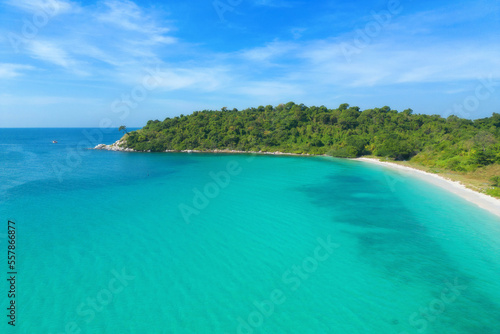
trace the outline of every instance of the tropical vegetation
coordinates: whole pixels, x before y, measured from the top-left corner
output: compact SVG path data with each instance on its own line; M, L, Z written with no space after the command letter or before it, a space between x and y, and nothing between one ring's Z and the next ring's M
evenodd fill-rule
M222 150L281 152L304 154L322 154L347 158L370 155L398 160L409 160L424 166L465 173L472 172L487 166L500 164L500 114L495 113L490 117L473 120L460 118L454 115L445 118L438 115L414 114L410 108L400 112L387 107L362 110L358 107L341 104L338 108L330 109L324 106L317 107L289 102L274 107L270 105L242 110L231 109L197 111L188 116L182 115L162 120L148 121L146 126L139 130L128 133L125 137L127 146L136 150L156 152L190 150L210 151L215 149ZM490 175L492 183L497 187L499 182L498 176Z

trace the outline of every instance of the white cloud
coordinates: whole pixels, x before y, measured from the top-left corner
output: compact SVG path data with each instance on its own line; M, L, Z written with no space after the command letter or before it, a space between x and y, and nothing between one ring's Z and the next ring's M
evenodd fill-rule
M7 3L8 4L28 12L35 13L44 13L50 16L54 16L60 14L78 11L78 5L72 2L63 0L8 0Z
M283 56L288 54L293 51L299 47L299 45L292 43L275 41L264 46L245 50L240 53L240 56L245 60L255 62L259 62L269 64L280 59Z
M153 36L149 36L149 38L145 40L140 42L140 44L147 45L167 44L172 44L177 43L177 39L173 37L169 36L155 35L151 35Z
M398 20L397 28L401 34L401 29L411 33L435 33L438 26L441 29L446 26L450 27L480 20L500 9L500 4L495 1L489 1L487 5L482 1L478 1L474 3L470 3L466 6L459 2L453 5L448 4L444 7L408 14L405 14L405 10L404 5L402 15Z
M110 0L104 2L104 3L108 10L104 13L98 14L97 17L100 21L108 23L126 30L143 33L152 36L151 40L163 43L172 41L168 39L162 39L160 35L167 33L170 29L156 25L153 20L153 18L148 16L138 5L131 1L125 0Z
M90 98L78 98L58 96L35 96L31 95L27 96L16 96L9 94L0 94L0 105L5 106L21 106L19 105L28 106L26 105L32 106L66 104L91 105L95 105L102 101L98 99Z
M68 54L61 48L51 42L35 40L28 44L27 48L33 58L35 58L55 64L65 68L69 68L76 64L76 62L68 56Z
M119 57L121 56L103 50L98 47L94 45L79 43L79 47L71 48L73 53L78 56L89 57L108 64L117 67L124 66L128 63Z
M159 99L174 96L195 103L244 103L253 104L280 101L329 101L339 99L339 94L357 98L382 99L378 91L390 96L388 91L409 85L425 83L458 82L453 91L461 88L460 80L473 80L490 74L500 79L500 45L494 42L493 32L484 30L486 37L445 36L441 31L446 22L467 22L467 17L461 14L459 18L447 17L457 15L457 9L449 14L441 10L404 16L405 12L396 17L347 60L340 47L344 43L353 43L356 27L347 33L342 29L338 35L318 40L308 40L301 36L304 28L284 27L281 37L256 46L235 50L228 46L224 52L213 51L210 44L200 45L188 44L171 36L172 28L165 23L165 15L160 21L158 9L154 11L128 0L106 0L92 5L81 5L79 15L69 15L53 21L34 39L28 40L18 59L28 56L47 63L34 62L42 70L30 73L35 77L44 71L43 65L53 70L52 64L60 67L61 72L80 74L113 90L128 92L145 78L144 68L160 63L159 77L161 81L151 98ZM34 68L26 65L0 64L0 77L9 78L19 76ZM16 1L17 7L32 11L40 7L44 0ZM256 4L269 7L288 6L294 2L259 0ZM72 2L57 0L73 8L78 8ZM42 103L66 100L38 99ZM63 74L59 78L74 80ZM17 58L7 61L17 64ZM477 12L474 19L483 14Z
M340 46L347 41L337 39L333 41L323 40L300 43L275 42L263 47L246 50L239 55L243 60L252 64L247 67L257 74L259 69L277 69L274 73L265 73L271 78L301 87L312 92L317 87L368 87L378 85L386 86L404 83L421 83L472 80L491 75L500 79L500 45L484 44L474 41L465 42L461 41L444 43L440 41L426 44L408 43L387 39L376 41L359 50L346 59Z
M177 39L166 34L170 29L156 23L153 12L149 12L130 1L108 0L97 4L83 7L78 7L79 14L54 22L42 32L51 38L41 38L41 34L35 38L24 40L21 51L32 58L59 66L74 74L101 76L120 71L133 72L133 68L148 63L157 63L160 57L157 48L178 43ZM33 11L49 4L57 4L61 8L68 11L72 8L77 8L73 3L61 0L23 0L16 2L9 0L12 4L24 9Z
M453 80L474 80L481 76L492 74L496 77L500 77L500 47L493 45L478 45L472 42L468 45L463 45L463 42L452 43L445 45L439 43L424 45L408 45L389 42L380 42L360 50L359 54L351 56L349 63L336 49L340 51L340 45L336 43L327 44L322 47L308 46L303 53L304 58L309 60L310 69L316 74L333 84L339 84L355 86L370 86L378 84L385 85L401 83L443 82Z
M158 71L159 87L167 90L190 89L195 89L204 92L214 91L226 85L231 80L228 69L221 67L205 67L181 68L177 67Z
M0 79L5 79L17 77L23 75L25 70L26 71L32 70L35 68L33 67L28 65L16 64L4 63L0 63Z

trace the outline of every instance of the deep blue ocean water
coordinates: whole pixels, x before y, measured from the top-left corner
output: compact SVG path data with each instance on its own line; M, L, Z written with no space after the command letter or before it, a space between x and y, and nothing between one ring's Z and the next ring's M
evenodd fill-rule
M112 143L122 136L116 129L106 134L99 129L0 129L0 233L1 273L7 278L7 220L16 221L16 327L7 325L8 283L5 278L0 285L2 300L0 333L296 333L301 334L340 333L411 334L415 333L500 334L500 219L456 196L424 182L387 169L359 162L322 157L261 156L247 155L159 153L132 153L86 150L100 143Z

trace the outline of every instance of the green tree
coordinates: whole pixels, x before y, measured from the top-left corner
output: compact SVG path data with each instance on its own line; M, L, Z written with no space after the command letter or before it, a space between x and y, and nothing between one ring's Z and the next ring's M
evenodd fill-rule
M119 131L123 131L124 133L128 133L127 128L126 130L126 126L123 125L119 127L118 130Z
M492 185L496 187L500 187L500 176L495 176L491 177L490 181L492 182Z
M500 114L495 114L491 117L474 120L463 119L456 116L444 118L438 115L415 114L409 109L399 113L388 106L360 111L359 107L352 107L345 103L331 110L324 106L317 107L289 102L275 106L269 105L241 110L222 108L222 110L204 110L194 112L190 115L149 121L142 129L128 133L126 138L128 147L138 150L146 150L157 151L195 149L199 150L234 149L249 151L277 151L295 153L328 154L341 157L354 157L367 154L389 157L398 160L411 160L422 165L463 172L470 172L487 165L500 164ZM127 132L123 125L119 130Z
M474 137L474 140L475 144L479 146L484 151L482 152L486 151L486 148L496 143L496 140L492 133L482 130Z

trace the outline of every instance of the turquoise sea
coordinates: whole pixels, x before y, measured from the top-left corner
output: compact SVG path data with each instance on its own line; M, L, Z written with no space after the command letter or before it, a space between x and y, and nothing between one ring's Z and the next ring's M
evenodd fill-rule
M430 184L384 168L360 162L321 157L307 157L204 154L131 153L85 150L99 143L112 143L122 135L116 130L105 134L99 129L0 129L0 244L2 281L0 291L2 298L0 333L121 333L286 333L309 334L333 333L414 334L500 334L500 219L460 198ZM7 225L9 219L16 222L16 327L8 325Z

